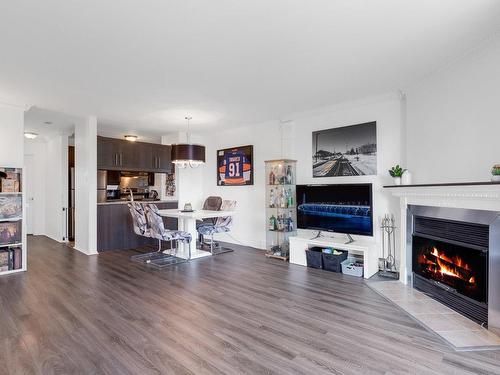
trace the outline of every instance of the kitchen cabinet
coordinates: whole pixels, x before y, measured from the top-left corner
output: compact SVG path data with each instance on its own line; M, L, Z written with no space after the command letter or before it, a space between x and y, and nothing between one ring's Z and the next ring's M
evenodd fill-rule
M154 169L160 171L167 173L171 173L171 147L169 146L165 147L164 145L153 145L152 150L152 155L153 159L152 160Z
M97 237L97 246L98 252L113 250L124 250L142 248L146 246L156 247L158 243L157 239L148 238L136 235L134 231L132 219L127 203L116 203L106 204L97 204L97 222L98 226ZM177 202L148 202L156 204L159 209L170 209L178 207ZM164 221L165 228L173 230L177 230L177 219L165 218ZM166 247L169 243L165 242L162 245Z
M141 142L131 142L114 138L98 137L97 142L97 161L98 169L132 171L139 171L161 173L170 173L172 168L170 155L171 147L167 145L163 145Z
M109 138L97 137L97 159L98 169L111 169L119 166L118 161L118 147L117 143L115 139Z

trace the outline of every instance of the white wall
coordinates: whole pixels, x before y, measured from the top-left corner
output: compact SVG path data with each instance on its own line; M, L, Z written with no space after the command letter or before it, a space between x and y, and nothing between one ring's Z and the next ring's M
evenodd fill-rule
M265 229L267 221L265 214L265 181L264 160L286 157L297 160L297 182L301 184L369 182L373 183L374 195L374 230L375 240L379 238L378 218L386 213L398 213L399 209L398 202L382 189L382 185L390 182L387 172L390 166L401 161L401 106L399 94L390 94L303 113L283 117L290 121L284 127L284 152L281 151L281 140L280 123L276 121L218 132L216 137L206 137L204 143L207 147L207 162L203 169L203 198L212 195L219 195L226 199L234 199L238 201L238 211L231 234L237 241L222 234L219 239L231 242L236 242L259 248L265 248ZM312 131L362 123L377 120L378 161L378 176L312 178ZM227 186L221 187L216 186L216 150L233 146L241 146L253 143L254 151L255 180L253 186L231 187Z
M20 107L0 103L0 138L1 142L0 147L0 166L5 167L14 167L21 168L23 167L24 153L24 109Z
M490 179L490 170L493 163L500 163L499 144L500 132L500 37L498 37L485 44L463 59L429 76L419 84L406 90L408 107L407 112L407 152L408 168L412 171L415 182L446 182L469 181L486 181Z
M238 213L234 220L231 236L225 235L218 236L219 239L229 242L233 242L265 249L265 227L267 220L265 216L265 168L264 161L281 157L279 124L275 121L248 127L244 127L218 132L216 137L206 137L206 157L207 161L204 166L199 167L203 175L203 182L201 200L196 207L200 207L206 197L213 195L220 196L224 199L236 200ZM217 170L216 151L220 149L246 145L254 145L254 185L248 186L217 186ZM182 194L182 186L179 186L179 193Z

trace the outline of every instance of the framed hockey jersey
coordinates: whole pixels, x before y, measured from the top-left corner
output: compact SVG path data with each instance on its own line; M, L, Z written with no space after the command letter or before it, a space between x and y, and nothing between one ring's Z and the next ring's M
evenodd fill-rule
M246 146L234 147L217 151L217 186L232 186L253 185L254 174L253 157L253 145L248 145Z

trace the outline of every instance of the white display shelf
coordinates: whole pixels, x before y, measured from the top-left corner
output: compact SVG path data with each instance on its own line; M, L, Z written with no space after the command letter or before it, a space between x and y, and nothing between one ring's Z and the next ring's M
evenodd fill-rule
M0 218L0 222L14 222L22 220L22 217L16 217L12 218Z
M0 245L0 248L18 247L22 247L23 243L14 243L12 244L8 244Z
M25 267L22 267L22 268L14 270L1 271L0 274L2 276L12 274L23 272L27 271ZM23 262L24 264L24 261Z
M21 263L20 268L0 272L0 276L9 275L27 271L27 252L26 243L27 239L26 234L25 211L23 206L22 211L20 215L12 218L1 218L0 222L3 226L6 223L20 223L17 230L21 230L20 236L21 242L0 245L0 249L4 251L10 248L21 248ZM24 207L23 189L25 185L23 169L19 168L14 168L2 167L0 170L7 172L17 173L19 177L20 192L0 192L0 197L19 196L23 198L22 201Z
M296 212L296 189L295 185L296 175L296 161L292 160L283 159L279 160L265 161L266 185L266 256L286 260L288 260L289 252L289 237L296 235L296 227L297 223ZM292 229L287 230L283 228Z

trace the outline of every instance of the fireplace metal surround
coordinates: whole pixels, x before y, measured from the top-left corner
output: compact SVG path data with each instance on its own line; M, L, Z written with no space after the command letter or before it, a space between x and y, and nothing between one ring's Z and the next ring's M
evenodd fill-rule
M419 216L456 221L481 224L489 226L488 278L488 329L500 335L500 212L494 211L441 207L413 205L408 205L406 225L406 257L409 269L412 269L412 238L414 230L414 217ZM411 285L413 285L413 274L411 277Z

